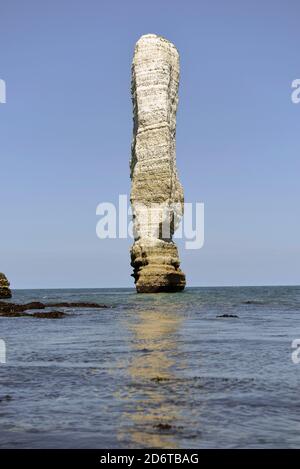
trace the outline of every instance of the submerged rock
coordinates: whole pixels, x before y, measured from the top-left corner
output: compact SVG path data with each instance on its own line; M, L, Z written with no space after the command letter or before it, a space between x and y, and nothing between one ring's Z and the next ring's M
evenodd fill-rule
M167 377L157 376L152 378L151 377L151 381L158 383L165 382L171 380Z
M45 304L45 307L50 307L48 306L55 307L75 308L108 308L108 306L104 304L93 303L83 302L75 302L69 303L65 302L61 302L59 303L51 303Z
M10 283L9 282L4 274L0 272L0 298L4 299L13 297L12 296L11 291L9 287L10 287Z
M132 66L132 95L134 127L133 131L132 154L130 165L132 182L131 197L135 240L131 250L131 263L137 292L151 293L156 292L173 292L183 290L186 282L184 273L179 269L180 262L177 248L172 239L173 234L179 224L183 211L183 190L177 175L175 151L176 114L178 99L179 69L179 55L175 46L167 40L154 34L148 34L141 37L136 44Z
M159 430L163 430L163 431L167 430L171 430L173 428L171 424L165 423L161 423L154 425L154 428L157 428Z
M0 398L0 403L3 402L10 402L12 400L12 396L7 394L8 395L5 395L1 397Z
M224 315L215 316L218 318L239 318L239 316L231 314L222 314Z
M33 317L37 318L41 318L54 319L63 318L67 316L69 316L65 313L60 311L52 311L48 312L36 312L30 315L29 314L27 315Z

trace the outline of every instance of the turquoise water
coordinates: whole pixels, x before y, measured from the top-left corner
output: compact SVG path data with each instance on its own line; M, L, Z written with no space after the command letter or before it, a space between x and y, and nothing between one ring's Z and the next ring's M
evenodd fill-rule
M7 364L0 364L0 448L117 448L193 448L300 447L300 365L293 364L291 342L300 336L300 287L246 287L242 288L191 288L182 293L138 295L131 289L51 290L20 290L14 292L13 302L44 301L88 301L105 303L112 308L96 310L88 309L68 311L71 315L62 319L14 318L0 318L0 338L5 340L7 349ZM223 314L237 314L239 318L216 318Z

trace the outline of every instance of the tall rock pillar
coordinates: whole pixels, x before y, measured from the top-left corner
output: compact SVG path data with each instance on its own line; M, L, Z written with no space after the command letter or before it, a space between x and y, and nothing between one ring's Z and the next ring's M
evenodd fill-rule
M177 248L172 239L173 234L179 224L183 211L183 190L177 175L175 149L176 115L178 100L179 70L179 54L174 45L162 37L152 34L148 34L141 37L136 44L132 66L132 94L134 126L133 130L132 153L130 165L132 185L131 192L131 200L133 219L134 243L131 249L131 264L134 270L133 274L137 292L170 292L183 290L185 286L185 275L179 268L180 263Z

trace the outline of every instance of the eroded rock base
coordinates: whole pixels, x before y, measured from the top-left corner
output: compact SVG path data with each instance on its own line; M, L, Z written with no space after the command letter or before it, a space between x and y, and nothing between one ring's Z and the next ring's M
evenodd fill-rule
M172 242L166 242L162 240L149 241L147 244L144 239L142 243L138 241L133 245L131 252L131 264L134 270L133 276L135 280L136 291L139 293L178 292L184 290L186 282L184 273L179 268L178 252L176 245Z

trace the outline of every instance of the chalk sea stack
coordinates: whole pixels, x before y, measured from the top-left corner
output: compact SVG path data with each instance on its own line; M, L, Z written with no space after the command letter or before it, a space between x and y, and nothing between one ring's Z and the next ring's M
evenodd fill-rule
M10 284L6 277L3 273L0 272L0 298L3 299L7 298L11 298L12 296L10 288L9 289Z
M183 189L177 176L175 146L176 118L178 99L179 71L179 55L175 46L164 38L151 33L141 37L136 44L132 66L132 81L131 85L133 108L133 137L130 167L132 184L130 198L133 218L134 243L131 249L131 263L137 292L144 293L182 291L185 286L185 275L179 268L180 263L177 248L172 238L183 214Z

